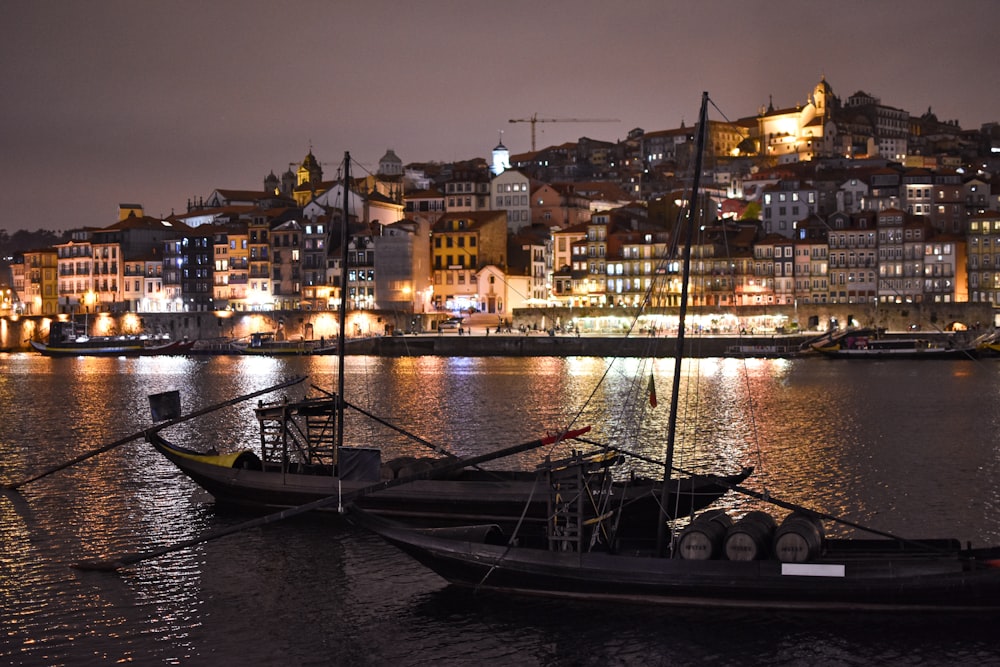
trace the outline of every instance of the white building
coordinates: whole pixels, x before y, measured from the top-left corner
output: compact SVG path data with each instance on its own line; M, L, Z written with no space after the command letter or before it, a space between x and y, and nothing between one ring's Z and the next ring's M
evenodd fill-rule
M515 232L531 224L531 212L529 192L530 181L527 176L516 170L509 169L492 179L490 186L492 206L491 211L506 211L508 232Z

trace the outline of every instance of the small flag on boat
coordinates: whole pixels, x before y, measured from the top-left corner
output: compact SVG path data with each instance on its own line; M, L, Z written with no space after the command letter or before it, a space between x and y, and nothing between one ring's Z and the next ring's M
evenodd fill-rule
M651 371L648 387L649 400L650 406L655 408L657 405L657 400L654 377Z

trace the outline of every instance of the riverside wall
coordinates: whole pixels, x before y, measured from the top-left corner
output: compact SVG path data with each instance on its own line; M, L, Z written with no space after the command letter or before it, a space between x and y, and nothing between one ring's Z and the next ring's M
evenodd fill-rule
M498 355L606 355L672 356L675 339L668 335L621 338L631 311L621 308L536 308L515 310L509 319L513 332L496 334L493 330L501 316L474 313L468 320L472 335L458 336L456 331L437 332L436 323L452 313L415 313L358 311L347 314L348 352L394 356L413 354L449 354L465 356ZM731 345L793 345L828 330L833 325L843 329L849 320L858 326L881 328L891 332L921 331L924 335L964 328L983 330L996 326L996 311L988 304L901 304L870 306L812 304L806 307L769 307L722 310L718 308L692 308L687 312L704 323L714 321L721 312L732 313L742 324L722 330L705 323L688 335L708 350L721 355ZM74 315L74 319L93 335L168 333L175 339L204 340L245 338L258 331L278 331L281 338L314 340L336 338L339 328L334 311L249 312L208 312ZM50 318L36 316L0 317L0 349L10 351L29 350L29 339L46 341ZM554 325L580 323L583 336L547 333ZM783 321L783 329L770 329L759 324L764 321ZM393 331L419 335L389 336ZM676 315L676 310L665 309L661 314Z

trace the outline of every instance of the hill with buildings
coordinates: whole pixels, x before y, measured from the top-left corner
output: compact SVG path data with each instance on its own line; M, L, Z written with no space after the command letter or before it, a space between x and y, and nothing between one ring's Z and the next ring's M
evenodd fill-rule
M446 164L405 162L389 149L375 172L349 181L328 178L311 149L294 170L265 174L258 189L214 189L165 219L147 216L140 204L121 204L119 218L104 228L75 230L67 234L17 232L0 240L11 260L7 309L32 316L97 312L316 311L333 309L344 297L351 309L416 313L479 312L501 317L516 308L546 306L587 307L678 306L677 288L651 295L650 285L670 273L680 242L692 245L696 259L691 291L692 305L725 308L804 304L1000 302L1000 160L1000 128L994 123L972 130L937 118L930 109L919 115L890 106L864 90L842 97L822 78L799 105L781 108L772 103L744 119L708 122L704 198L694 204L703 216L698 239L679 239L671 226L686 202L697 126L648 131L637 127L615 142L586 138L513 156L501 142L489 157ZM346 226L348 267L341 266L341 237Z

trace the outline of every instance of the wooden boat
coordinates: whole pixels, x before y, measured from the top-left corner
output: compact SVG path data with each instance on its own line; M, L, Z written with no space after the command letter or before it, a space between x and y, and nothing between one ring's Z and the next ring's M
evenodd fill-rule
M870 329L847 331L825 343L813 345L813 349L827 357L846 359L972 359L977 357L979 350L978 343L958 340L952 337L935 338L914 336L899 336L885 335Z
M725 356L739 358L790 358L800 356L803 351L796 345L786 345L769 343L765 344L751 344L746 343L726 347Z
M172 443L156 428L146 433L148 442L213 497L218 505L263 512L295 507L327 497L350 494L383 481L430 469L444 459L403 457L383 463L378 448L337 446L336 442L337 398L326 397L296 401L281 400L256 407L261 437L260 450L243 449L221 454L214 451L199 452ZM522 520L521 537L537 541L544 535L548 498L537 471L497 471L463 468L442 479L419 480L365 496L359 505L381 515L433 525L490 521L510 530ZM694 475L669 481L668 504L686 514L709 505L728 491L729 486L749 477L750 468L730 476ZM611 498L630 505L630 519L638 527L656 519L662 494L662 480L639 478L614 484L606 491Z
M450 582L461 586L514 593L634 603L641 602L683 606L785 610L789 609L878 611L920 610L957 611L1000 610L1000 548L970 549L950 540L925 540L907 546L893 540L824 540L821 552L803 562L787 562L772 558L757 560L698 560L610 550L536 549L508 545L497 526L465 527L461 529L419 529L381 523L368 516L361 522Z
M219 337L215 338L201 338L195 341L189 351L190 355L234 355L241 354L245 343L239 339L227 337Z
M980 337L977 342L977 351L981 357L993 357L1000 356L1000 332L993 330Z
M172 443L162 430L152 427L144 436L155 448L222 504L263 511L293 507L366 488L385 478L406 477L415 469L432 467L431 460L395 460L383 465L378 448L344 446L343 432L344 390L344 346L337 345L339 357L338 392L324 392L323 396L260 405L256 411L260 432L260 449L219 454L206 447L189 447ZM538 477L535 471L491 472L464 468L440 480L422 480L366 497L362 504L385 515L448 523L489 520L513 526L525 511L526 532L543 531L547 514L545 493L533 493ZM659 479L634 478L614 486L609 493L632 504L635 516L655 516L664 497L685 512L706 506L728 491L725 484L744 480L752 471L745 469L728 476L692 475L665 484ZM347 266L346 196L341 243L344 252L343 266ZM341 304L339 341L345 340L346 305ZM345 183L349 183L349 157L345 159ZM167 392L170 405L180 400L171 392ZM179 413L179 406L167 411L168 415ZM542 500L528 503L534 495Z
M480 590L583 599L751 609L1000 611L1000 547L972 548L947 538L908 540L736 485L731 488L789 514L779 523L770 512L754 511L734 522L724 511L710 510L689 518L685 526L661 514L639 538L620 534L616 527L629 508L609 503L595 508L587 499L600 498L610 482L607 456L576 455L543 465L551 512L547 526L547 543L540 547L518 543L516 535L487 524L460 527L418 528L390 522L359 509L352 513L358 523L368 527L451 583ZM691 252L687 243L683 263L678 340L664 470L671 476L676 429ZM697 194L705 138L707 94L702 98L693 192ZM826 525L834 520L868 534L873 538L826 538ZM695 212L687 211L688 239L694 228Z
M33 349L44 355L56 357L79 356L130 356L176 354L187 354L194 341L182 340L174 340L165 335L136 334L113 336L89 336L79 330L73 322L51 322L48 342L29 341Z
M257 355L296 355L319 354L332 354L336 352L337 348L335 341L315 340L307 340L303 338L290 339L280 338L273 332L256 332L250 335L249 341L234 344L236 348L243 354Z

